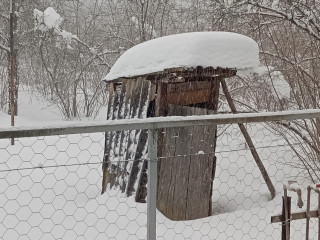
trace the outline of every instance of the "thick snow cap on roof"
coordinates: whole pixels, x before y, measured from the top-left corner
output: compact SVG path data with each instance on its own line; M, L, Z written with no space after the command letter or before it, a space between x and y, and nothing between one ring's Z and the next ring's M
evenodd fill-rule
M104 79L108 81L123 77L130 77L148 74L161 71L168 68L183 67L187 68L200 66L204 67L242 69L253 68L259 66L259 51L257 43L252 39L246 36L240 34L228 32L192 32L167 36L158 38L144 42L133 47L121 55Z

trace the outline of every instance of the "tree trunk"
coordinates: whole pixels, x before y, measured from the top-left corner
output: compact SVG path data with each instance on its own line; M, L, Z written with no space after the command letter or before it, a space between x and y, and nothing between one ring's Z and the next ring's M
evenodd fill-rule
M10 32L10 40L9 38L10 51L8 57L8 69L9 75L8 73L9 91L9 99L10 97L9 106L9 113L11 114L13 113L16 117L18 113L18 90L19 86L18 73L18 61L17 59L18 51L16 48L17 36L15 32L16 32L17 28L17 17L15 13L16 9L15 2L15 0L12 0L12 9L10 13L10 20L9 18L10 24L9 30ZM13 122L14 124L14 119Z

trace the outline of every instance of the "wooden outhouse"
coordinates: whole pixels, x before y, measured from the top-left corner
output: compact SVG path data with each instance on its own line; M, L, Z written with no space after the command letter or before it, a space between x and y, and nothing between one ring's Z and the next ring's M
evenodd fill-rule
M218 109L220 83L223 79L235 76L238 68L242 66L251 67L258 62L258 49L251 39L241 35L232 33L211 33L190 33L175 37L173 36L152 40L129 50L127 56L121 57L115 65L112 77L105 79L110 83L107 119L141 118L167 116L182 116L216 114ZM157 208L168 218L174 220L189 220L210 216L212 207L211 197L216 165L215 151L217 138L217 131L216 126L196 126L185 128L160 129L158 135L158 167ZM108 186L117 186L129 196L135 193L136 202L145 202L147 191L146 187L147 179L146 171L147 167L147 130L133 130L110 133L106 133L105 151L103 169L103 179L102 194ZM240 48L234 45L240 42ZM246 45L246 51L241 50ZM216 44L212 48L210 44Z

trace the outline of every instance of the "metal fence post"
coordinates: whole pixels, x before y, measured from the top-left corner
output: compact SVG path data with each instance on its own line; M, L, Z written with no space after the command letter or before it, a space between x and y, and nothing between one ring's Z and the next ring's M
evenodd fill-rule
M148 169L147 198L147 240L155 240L156 238L156 209L157 187L157 130L153 129L148 129L148 152L149 156Z

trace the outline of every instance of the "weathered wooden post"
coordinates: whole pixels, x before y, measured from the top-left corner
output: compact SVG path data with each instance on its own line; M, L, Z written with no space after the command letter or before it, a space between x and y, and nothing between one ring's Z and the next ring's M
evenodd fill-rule
M307 202L306 217L306 240L309 240L309 231L310 215L310 202L311 198L310 200L311 194L311 188L309 185L307 188Z
M318 240L320 240L320 192L318 189ZM320 187L320 185L317 185L317 188Z
M287 190L286 186L284 186L284 190L283 205L282 218L283 216L282 229L282 240L289 240L290 238L290 226L291 208L291 197L288 197L287 194Z

